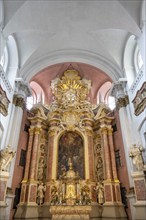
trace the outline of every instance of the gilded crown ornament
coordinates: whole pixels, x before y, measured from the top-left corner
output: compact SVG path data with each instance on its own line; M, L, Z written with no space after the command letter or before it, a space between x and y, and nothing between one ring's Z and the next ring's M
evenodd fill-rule
M64 109L71 108L81 109L84 108L85 102L86 99L86 105L87 103L87 102L89 91L91 87L91 82L90 80L82 79L82 81L76 70L66 70L64 73L63 77L61 79L57 78L54 80L52 80L51 85L52 92L55 98L55 103L57 103L58 104L60 108Z

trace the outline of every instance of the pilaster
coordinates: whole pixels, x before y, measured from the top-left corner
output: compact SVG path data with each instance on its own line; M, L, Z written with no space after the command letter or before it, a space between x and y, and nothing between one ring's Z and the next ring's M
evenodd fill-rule
M135 191L136 201L134 205L135 209L135 220L142 220L146 219L146 211L145 213L146 207L146 179L145 175L143 171L137 171L132 173L132 177L134 182L134 187Z

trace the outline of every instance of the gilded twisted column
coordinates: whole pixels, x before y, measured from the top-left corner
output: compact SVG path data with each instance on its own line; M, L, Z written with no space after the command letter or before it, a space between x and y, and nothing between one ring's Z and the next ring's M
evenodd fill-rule
M34 131L34 139L32 153L31 161L30 172L30 179L35 180L36 178L36 168L37 158L38 144L39 140L39 136L41 132L41 128L40 127L36 127Z
M109 148L108 141L108 131L106 127L102 127L100 130L102 134L103 137L104 151L105 164L106 170L106 179L110 180L112 179L111 166L111 161Z

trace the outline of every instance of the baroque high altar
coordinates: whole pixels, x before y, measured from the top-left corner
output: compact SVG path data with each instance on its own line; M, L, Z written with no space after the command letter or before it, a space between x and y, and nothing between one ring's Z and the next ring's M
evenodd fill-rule
M37 104L32 108L28 118L30 123L28 146L24 178L22 182L20 201L15 215L15 219L69 219L106 219L107 216L110 219L126 219L126 215L121 201L120 184L117 175L114 150L112 122L114 118L111 111L106 105L102 103L97 106L90 103L89 96L91 85L91 81L81 78L76 70L66 70L62 78L52 79L51 86L53 96L52 103L48 105Z

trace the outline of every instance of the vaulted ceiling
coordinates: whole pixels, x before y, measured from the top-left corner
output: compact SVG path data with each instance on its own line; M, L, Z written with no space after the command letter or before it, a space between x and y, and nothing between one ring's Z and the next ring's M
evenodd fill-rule
M93 1L79 0L74 1L72 0L65 1L55 0L54 1L48 0L8 0L3 2L3 8L1 16L1 24L3 31L3 35L6 40L9 35L13 35L17 43L19 58L19 77L21 77L27 81L36 80L45 90L50 82L57 74L61 75L66 70L70 64L84 77L92 80L94 88L92 92L94 97L99 87L106 81L115 81L124 76L123 69L123 55L127 39L131 35L140 36L141 32L140 27L140 21L142 2L141 0L97 0Z

